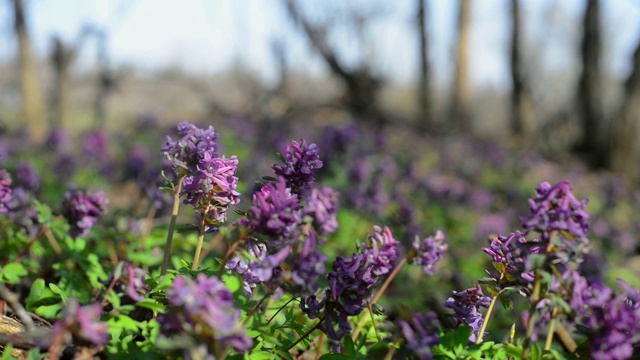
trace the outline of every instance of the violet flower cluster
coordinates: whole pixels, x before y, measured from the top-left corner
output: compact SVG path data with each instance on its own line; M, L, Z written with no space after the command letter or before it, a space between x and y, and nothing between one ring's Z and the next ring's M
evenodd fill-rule
M30 164L26 162L21 162L16 169L16 181L19 186L28 191L34 193L37 191L40 186L40 175L38 171Z
M166 314L158 316L161 334L168 337L182 333L189 334L198 345L206 345L209 354L219 357L228 345L238 352L247 352L253 345L253 341L246 333L245 329L240 320L241 314L239 309L235 308L233 296L225 284L215 277L208 277L200 272L195 280L189 277L180 276L176 277L172 286L167 292L168 299L171 306ZM191 344L185 344L183 351L188 354L191 349Z
M398 253L398 242L394 239L390 229L385 226L384 229L376 225L373 227L374 233L369 235L366 243L362 244L363 250L363 254L372 267L372 271L377 277L388 273L393 269Z
M470 342L475 342L479 334L484 321L483 316L480 312L480 308L488 308L492 299L484 295L480 286L476 286L459 292L453 290L452 295L444 305L454 311L452 317L455 327L465 324L469 325L471 332L469 339Z
M6 170L2 169L0 171L0 214L5 214L9 212L9 205L13 199L12 194L11 186L12 180L10 174Z
M439 229L434 236L430 236L420 241L418 236L413 242L414 254L410 257L413 264L417 265L422 267L425 274L428 275L433 275L435 270L435 266L443 257L449 246L445 242L445 238L444 233Z
M575 242L582 243L586 242L589 228L588 220L589 216L585 209L588 199L578 201L573 194L569 182L565 180L553 186L547 182L541 182L536 190L536 198L529 200L530 215L525 217L520 217L526 234L533 230L541 233L541 240L547 243L554 232L559 232L566 237L573 237Z
M491 256L493 265L498 274L488 270L487 271L490 277L494 279L499 287L502 288L514 285L525 285L531 283L534 279L534 271L526 271L526 256L539 253L540 248L537 242L529 242L519 230L506 236L500 235L492 239L489 248L483 248L484 252Z
M97 222L97 218L103 214L107 209L108 201L103 192L93 193L87 193L87 191L82 189L71 189L66 193L62 203L62 208L61 212L63 216L68 222L70 226L69 234L74 238L79 236L83 237L88 235L93 225Z
M432 312L423 314L421 313L412 314L408 319L402 319L398 320L398 326L400 330L400 334L404 341L404 347L419 360L430 360L434 358L430 347L440 344L440 339L438 335L438 322L437 315Z
M240 223L246 227L253 233L267 237L273 240L285 241L291 238L294 231L301 220L300 208L301 208L297 195L291 193L284 179L280 177L278 181L269 183L264 186L257 192L253 196L253 205L248 211L247 218Z
M236 190L238 179L235 175L237 169L238 161L235 156L228 158L218 156L216 140L217 136L213 127L201 129L187 122L182 122L177 126L178 134L182 137L174 142L169 136L166 144L162 149L165 156L170 162L177 177L184 178L182 191L180 195L185 197L184 203L193 205L196 210L196 215L203 227L203 232L213 232L220 225L227 220L227 211L229 206L238 204L240 200L240 195Z
M102 345L108 341L109 337L107 324L99 320L102 313L102 306L98 303L84 306L80 306L76 298L69 298L63 311L61 319L55 322L53 326L53 331L55 335L61 336L65 337L69 335L78 340L96 345Z
M595 360L603 360L607 359L620 360L632 358L634 347L640 344L640 293L620 280L620 284L625 292L625 295L617 295L610 289L598 284L586 288L581 295L585 305L580 312L582 316L578 318L579 322L588 329L588 336L591 347L591 358Z
M317 145L313 144L307 145L306 139L301 139L301 142L293 141L286 148L284 156L284 165L276 164L272 166L277 176L281 176L286 179L287 187L291 189L292 193L298 195L301 199L305 199L309 196L315 180L313 170L322 168L323 163L319 158Z
M273 279L275 280L280 270L279 265L284 261L291 251L290 247L285 247L273 255L269 255L267 247L264 243L258 243L251 241L246 246L246 250L249 256L243 257L235 254L225 265L226 270L234 271L243 277L245 295L250 296L253 289L259 284L268 282Z

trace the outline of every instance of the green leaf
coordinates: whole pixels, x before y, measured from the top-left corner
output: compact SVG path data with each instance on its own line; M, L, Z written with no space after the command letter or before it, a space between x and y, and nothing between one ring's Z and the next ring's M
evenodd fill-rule
M226 274L222 276L222 279L225 283L229 290L233 293L235 293L241 289L243 284L239 277L235 275L232 275Z
M49 286L50 289L56 294L60 295L61 298L64 304L65 303L67 302L67 296L56 284L52 283L50 283Z
M348 355L353 356L355 356L356 352L355 346L350 336L345 336L343 342L346 351Z
M164 311L164 306L161 304L156 302L156 300L148 298L146 298L141 301L136 303L137 306L149 309L158 312L163 313Z
M9 263L0 269L0 278L3 282L11 284L19 283L20 277L27 275L28 273L24 267L19 263Z
M353 357L351 356L339 354L324 354L318 359L321 360L346 360L353 359Z
M537 269L541 268L544 264L546 260L546 255L542 254L533 254L535 255L530 255L528 259L529 265L529 269Z
M454 344L456 348L457 348L461 347L463 350L469 342L469 338L471 334L471 330L469 326L465 324L463 324L455 331L454 336Z
M45 286L45 281L41 278L34 281L31 288L30 293L26 300L26 306L27 310L31 311L35 311L38 307L54 305L59 303L61 299L60 295L55 293L50 289Z
M34 204L37 214L38 222L42 224L47 224L50 220L52 216L52 214L51 210L47 205L43 204L36 200L35 199Z

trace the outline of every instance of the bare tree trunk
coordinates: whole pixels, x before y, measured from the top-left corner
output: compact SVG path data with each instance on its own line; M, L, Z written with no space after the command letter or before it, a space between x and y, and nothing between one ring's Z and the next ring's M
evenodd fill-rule
M459 0L459 8L457 30L456 52L455 57L456 59L455 66L453 99L451 111L453 124L459 129L466 129L469 125L469 114L468 110L469 92L468 65L468 60L471 11L471 4L470 0Z
M55 128L66 129L68 120L70 81L70 66L75 56L75 51L64 43L58 36L54 40L54 49L51 58L55 72L55 83L53 96L51 128Z
M375 125L382 126L388 121L379 107L377 99L382 85L382 80L374 76L365 64L353 69L349 69L341 63L333 49L329 45L326 40L325 32L320 28L311 24L303 15L299 10L294 0L284 0L285 7L294 22L300 26L313 47L317 50L334 75L341 79L345 87L345 93L342 100L346 108L355 113L373 121Z
M638 179L640 169L638 169L638 155L640 148L638 142L638 123L640 120L640 40L634 52L632 69L624 84L625 94L618 114L613 125L612 137L610 143L610 159L612 169L624 173L633 181Z
M601 41L600 16L600 0L588 0L584 18L584 34L582 44L582 70L579 87L579 104L582 121L582 140L578 150L585 153L591 166L596 167L606 166L607 155L606 132L601 92L602 85L600 67Z
M24 4L22 0L13 0L14 20L14 27L16 34L19 47L19 57L23 104L23 113L29 137L33 140L39 141L43 139L46 133L46 125L43 120L43 106L37 74L31 53L29 36L25 18Z
M428 128L432 123L430 103L429 71L427 34L425 14L425 4L426 0L417 0L417 26L420 42L420 79L418 84L419 124L418 123L419 128L424 129Z
M520 54L521 44L521 31L520 0L511 0L512 35L511 40L511 71L512 83L511 106L511 131L513 136L519 140L526 136L531 131L532 123L532 106L531 95L525 80L522 67L522 62Z

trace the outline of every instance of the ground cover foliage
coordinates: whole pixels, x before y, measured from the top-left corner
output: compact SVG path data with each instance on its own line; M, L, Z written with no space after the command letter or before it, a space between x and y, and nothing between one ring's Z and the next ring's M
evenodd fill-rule
M640 294L637 289L637 220L633 215L640 205L640 196L615 174L594 174L577 165L561 167L529 153L513 154L500 145L459 137L440 141L344 123L316 128L292 124L268 125L238 116L226 126L185 122L163 129L151 118L142 118L128 131L112 134L94 129L75 138L55 130L43 144L32 145L9 133L1 139L0 203L1 241L0 295L4 311L0 340L5 358L343 359L521 359L632 359L640 334Z

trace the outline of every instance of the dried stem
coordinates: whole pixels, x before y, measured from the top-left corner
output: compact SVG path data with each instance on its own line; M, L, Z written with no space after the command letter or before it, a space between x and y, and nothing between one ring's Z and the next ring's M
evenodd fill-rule
M25 326L27 331L31 331L35 329L35 325L32 319L19 301L19 296L8 289L4 284L0 283L0 296L5 302L9 304L15 313L20 319Z

